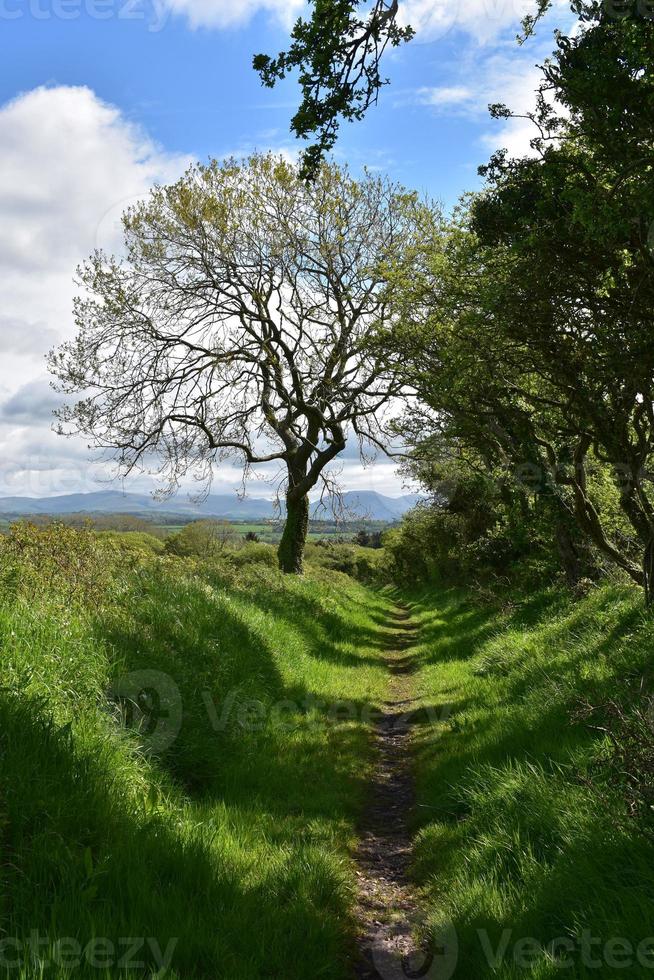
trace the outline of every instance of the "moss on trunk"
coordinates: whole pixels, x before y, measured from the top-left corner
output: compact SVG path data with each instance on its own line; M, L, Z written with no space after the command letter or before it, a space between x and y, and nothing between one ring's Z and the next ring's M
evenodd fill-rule
M307 494L297 496L291 489L286 496L286 521L278 550L279 566L284 573L302 574L304 553L308 530L309 518L309 499Z

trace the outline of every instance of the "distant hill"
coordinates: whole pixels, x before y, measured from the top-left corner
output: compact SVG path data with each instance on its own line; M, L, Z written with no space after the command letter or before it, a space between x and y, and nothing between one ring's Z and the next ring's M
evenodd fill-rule
M372 520L393 521L399 520L408 510L415 506L419 498L414 494L407 494L396 498L383 495L375 491L349 491L343 494L344 515L345 519L355 519L360 518ZM332 516L329 508L325 509L314 503L312 510L312 517L319 519L324 518L328 519Z
M47 515L64 515L76 513L125 513L154 517L158 514L191 517L213 517L231 520L266 520L276 516L272 500L258 497L239 498L234 494L213 494L200 503L181 496L158 501L148 494L124 493L117 491L99 491L37 498L16 496L0 498L0 514L8 516ZM395 497L386 496L374 491L348 491L343 494L344 519L363 519L391 522L397 520L418 501L418 496L411 494ZM332 519L330 508L325 509L314 503L312 507L312 517L319 519Z

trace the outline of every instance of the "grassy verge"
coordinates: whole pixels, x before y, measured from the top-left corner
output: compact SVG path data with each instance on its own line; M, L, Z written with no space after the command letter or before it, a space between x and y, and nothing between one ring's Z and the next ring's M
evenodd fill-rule
M418 685L423 704L439 711L450 704L449 719L436 728L425 724L415 735L419 826L415 874L424 890L428 932L436 942L451 921L457 929L459 952L455 978L646 977L654 974L654 847L641 825L628 816L625 794L608 775L612 742L601 721L571 723L581 704L601 705L632 699L636 690L651 690L654 643L654 621L644 618L641 595L628 587L605 585L576 604L555 590L545 590L492 609L456 592L416 596L414 610L422 625Z
M143 977L270 978L343 977L351 930L352 872L348 851L362 799L370 753L366 709L384 697L385 676L377 658L378 628L389 602L337 573L317 569L301 581L283 577L263 564L227 569L141 556L125 571L125 554L88 598L57 589L58 554L46 590L41 550L30 577L21 566L20 589L7 582L0 604L0 843L0 975L19 977ZM34 542L19 547L19 564Z

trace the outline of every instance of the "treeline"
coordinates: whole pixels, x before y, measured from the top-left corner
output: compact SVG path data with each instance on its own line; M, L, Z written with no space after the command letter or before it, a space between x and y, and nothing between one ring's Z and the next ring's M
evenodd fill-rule
M576 3L582 26L573 36L559 35L554 55L544 66L534 123L533 155L517 160L500 151L483 170L485 189L465 199L451 221L432 208L424 208L422 232L409 263L397 270L394 282L403 309L390 344L420 402L399 428L414 449L406 469L431 493L433 503L415 511L388 543L401 574L410 578L444 575L460 578L485 572L507 575L517 562L523 576L527 557L537 576L561 569L571 584L616 567L644 588L649 602L654 588L654 498L651 484L654 425L654 24L638 6L626 4L620 15L599 3ZM491 108L498 118L510 114L500 105Z

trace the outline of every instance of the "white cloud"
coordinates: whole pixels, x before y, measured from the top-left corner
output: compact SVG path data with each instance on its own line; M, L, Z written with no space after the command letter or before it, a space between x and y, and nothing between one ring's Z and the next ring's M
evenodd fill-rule
M22 423L28 426L40 425L43 421L52 422L54 408L61 404L61 397L51 388L49 376L39 376L23 385L8 398L0 407L0 420L9 422L13 424Z
M482 43L498 37L508 27L515 27L516 33L525 15L534 12L535 0L401 0L399 18L401 24L409 24L415 29L417 42L433 42L454 31L460 31ZM170 13L184 17L192 28L225 29L241 27L247 24L257 15L264 14L288 29L307 8L306 0L154 0L157 23L151 29L160 31ZM569 0L555 0L555 6L565 8Z
M401 20L415 28L417 41L432 42L453 31L461 31L483 42L495 37L507 27L513 25L519 25L524 15L533 11L533 0L405 0L401 6Z
M43 376L45 354L58 342L74 334L71 310L75 267L99 244L113 246L118 242L117 221L125 205L144 195L155 181L166 181L178 175L190 160L163 152L114 107L100 101L91 90L81 87L44 87L25 93L0 108L0 276L3 284L3 307L0 319L0 400L0 491L11 485L13 490L55 492L63 479L67 488L76 480L87 483L95 478L85 460L88 454L85 446L58 438L49 432L53 397Z
M537 90L542 77L542 71L535 62L538 54L530 48L515 49L504 46L493 46L493 48L469 51L453 73L452 84L447 86L423 87L415 92L414 101L438 112L465 116L481 123L488 119L488 106L497 103L505 104L516 116L524 116L535 108ZM513 118L501 121L488 121L488 130L480 134L480 142L488 152L504 146L512 157L531 154L530 141L539 134L534 124L527 118ZM466 84L459 83L459 79L466 79ZM543 59L547 52L543 49Z
M529 57L519 54L495 50L486 54L477 53L469 58L470 63L460 66L456 73L468 78L468 84L453 84L449 86L423 87L416 92L416 101L421 104L449 111L453 109L459 113L476 117L487 113L488 105L500 102L506 104L513 112L524 113L534 107L535 95L542 73L534 61L533 54Z
M402 23L411 25L416 32L416 40L420 42L433 42L452 32L462 32L483 44L503 34L510 28L518 32L525 15L535 13L535 0L402 0L400 7L400 19ZM568 0L554 0L553 9L557 12L569 9Z
M257 14L261 12L266 13L286 27L290 27L305 5L303 0L164 0L165 8L175 14L184 16L192 28L208 28L221 29L237 27L245 25Z
M445 33L444 29L463 32L469 36L458 39L456 63L440 63L439 84L420 88L413 95L413 101L441 113L463 115L481 124L488 119L488 104L502 103L518 116L532 112L536 105L536 94L542 75L539 65L551 54L554 45L552 33L555 27L574 33L579 27L567 0L554 0L551 11L541 23L536 33L523 47L514 40L525 14L534 12L535 0L462 0L452 3L447 0L406 0L403 8L405 17L417 27L417 40L430 41ZM513 157L531 154L530 141L539 134L535 125L528 119L513 118L502 122L490 121L485 132L481 132L479 142L488 152L504 146Z
M21 317L4 316L0 314L0 353L6 354L40 356L44 350L48 349L55 344L58 338L56 331L52 329L44 322L31 322Z
M405 0L401 3L399 19L402 23L411 25L416 31L417 40L427 42L439 39L453 30L460 30L482 41L493 38L508 25L519 24L525 14L533 11L533 0ZM167 12L185 17L192 28L225 29L244 26L260 13L266 14L287 29L306 8L305 0L160 0L161 7Z
M423 104L438 107L462 105L468 105L473 95L473 91L468 87L460 85L447 86L426 87L419 90L417 94L419 99Z
M0 278L4 286L0 328L0 493L35 496L94 490L111 475L111 466L99 462L89 465L90 452L81 440L61 438L51 431L52 409L58 401L45 376L44 356L55 344L75 334L71 311L76 266L98 245L114 251L120 244L119 219L125 207L145 195L153 183L175 180L191 161L185 157L165 153L115 107L102 102L90 89L81 87L49 87L27 92L0 108ZM364 471L350 459L343 464L347 485L398 493L400 489L392 467L384 465ZM218 493L239 485L240 469L221 466L214 487ZM131 482L129 488L150 489L154 483L146 475ZM249 490L256 495L269 495L271 488L254 480Z
M79 87L42 87L20 96L0 109L0 140L3 150L0 160L0 265L16 273L40 271L70 271L70 265L93 247L98 226L104 214L121 200L145 193L155 180L167 179L180 170L180 158L166 155L121 115L118 109L100 101L90 89Z

